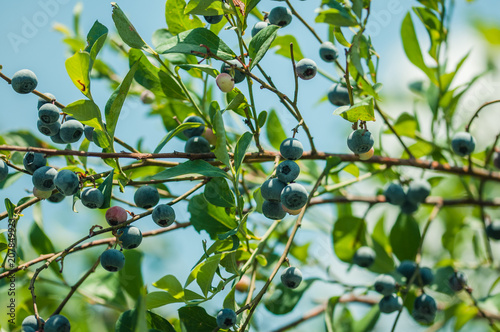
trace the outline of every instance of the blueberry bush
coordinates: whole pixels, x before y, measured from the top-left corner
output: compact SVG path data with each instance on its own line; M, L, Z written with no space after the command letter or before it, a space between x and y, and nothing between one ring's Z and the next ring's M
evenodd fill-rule
M421 331L500 331L499 207L500 157L497 146L500 135L492 132L486 145L474 139L497 100L487 100L460 119L455 112L479 79L499 72L494 60L484 61L485 69L466 84L456 84L469 55L465 44L458 64L449 60L449 37L454 7L465 5L463 0L417 0L401 22L391 22L399 31L405 55L423 79L411 84L404 101L414 105L413 111L386 112L383 83L378 80L380 57L370 35L372 4L383 0L324 0L307 6L316 19L306 22L292 0L166 0L165 25L153 33L151 46L133 25L135 13L127 13L127 4L110 3L113 28L97 21L82 35L76 10L74 31L59 26L70 54L64 64L70 79L83 97L64 106L58 91L42 92L47 77L37 77L33 70L0 67L2 98L7 99L17 93L33 100L33 121L39 132L16 130L0 132L0 192L6 207L0 215L0 297L6 299L9 287L16 285L16 307L1 305L0 331L223 331L269 331L270 318L282 325L274 331ZM124 105L134 99L150 109L150 115L163 124L163 138L151 150L139 141L116 137ZM184 251L157 241L161 255L153 268L163 276L151 280L143 271L148 242L167 233L181 234L183 229L193 229L201 237L185 240L199 259L187 259ZM333 130L305 123L319 101L328 104L346 135L341 142L318 142L314 134ZM73 212L88 216L84 231L65 245L65 231L42 227L41 207L58 212L71 229ZM15 200L9 193L21 177L30 178L33 185L23 199ZM311 253L317 238L327 233L332 242L319 249L332 254L332 260L319 259ZM83 258L84 270L75 282L67 280L73 257ZM187 277L166 271L162 264L175 257L181 260ZM280 72L291 74L292 80L273 79L267 72L271 56ZM500 29L483 26L479 29L491 44L499 44ZM325 91L322 100L312 100L298 88L308 85ZM105 103L97 102L91 92L107 86L109 97ZM33 211L34 221L27 235L17 231L18 224L30 223L28 212ZM315 41L316 49L301 49L299 35ZM137 123L137 130L146 138L154 133ZM119 58L122 64L111 63L103 49ZM281 109L268 108L269 99L281 104ZM184 142L180 152L171 147L174 142ZM128 67L125 72L115 71L114 66Z

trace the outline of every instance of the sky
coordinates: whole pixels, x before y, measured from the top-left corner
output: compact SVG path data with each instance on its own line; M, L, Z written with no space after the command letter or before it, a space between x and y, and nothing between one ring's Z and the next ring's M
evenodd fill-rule
M4 3L0 16L0 62L6 75L11 76L18 70L25 68L33 70L38 78L38 91L53 93L63 105L84 98L69 79L64 66L64 60L70 56L60 34L53 27L56 22L72 28L73 11L77 2L72 0L39 0L35 1L9 1ZM399 35L402 18L416 1L403 0L373 1L372 18L368 29L371 33L373 43L381 59L379 80L384 84L382 106L395 118L401 111L412 111L413 103L408 97L407 84L422 78L422 74L405 58ZM332 115L334 109L327 102L319 103L332 83L319 75L312 80L300 82L299 107L314 136L319 150L334 152L347 152L344 139L351 128L348 122ZM450 39L450 62L455 63L470 50L471 56L457 79L465 83L475 74L483 70L477 64L484 63L485 45L478 34L470 25L471 17L480 17L486 21L498 19L500 4L497 0L478 0L472 3L457 0ZM183 262L196 262L201 251L200 239L207 239L206 234L199 235L192 230L180 230L157 239L145 240L141 247L147 254L144 263L145 279L151 283L167 273L174 274L183 281L188 273ZM135 99L127 99L115 135L135 144L140 137L144 139L143 146L152 151L166 133L159 117L147 117L148 108ZM42 208L45 228L57 228L53 241L63 247L86 232L91 224L99 223L100 214L86 211L80 204L78 214L71 212L71 203L67 200L55 209L50 203L44 203ZM0 94L2 106L0 113L0 132L27 129L42 137L36 130L36 95L17 95L5 82L0 81ZM152 33L157 29L166 27L164 15L164 1L154 0L140 2L127 0L117 2L146 41L150 43ZM81 31L85 35L96 19L115 33L109 1L91 0L84 2L80 21ZM290 61L283 57L271 55L263 60L261 64L283 92L293 95L293 80ZM304 56L314 59L321 68L338 77L333 66L321 62L317 53L318 43L298 20L294 21L279 34L293 34L298 40ZM282 118L285 129L290 130L295 124L274 95L260 90L256 98L258 110L275 108ZM499 91L499 84L487 89L481 86L465 99L465 107L459 108L464 120L476 107ZM24 176L12 187L0 192L0 201L7 197L16 202L33 188L29 176ZM329 236L317 238L311 249L315 256L326 262L334 261ZM314 10L319 1L292 1L297 10L309 23L315 19ZM128 69L128 62L104 48L100 57L110 60L113 68L123 77ZM93 82L93 96L102 110L111 92L103 82ZM32 216L28 210L20 226L20 236L26 239ZM73 271L69 278L77 278L82 269L83 261L76 258L71 264ZM179 222L190 220L185 206L175 207ZM235 49L235 40L231 31L221 31L221 38ZM164 263L161 259L165 249L183 253ZM261 10L267 11L281 3L268 0L262 0L259 6ZM183 150L183 143L174 139L163 151ZM141 220L137 225L144 231L156 228L151 220ZM326 25L316 24L316 28L321 38L327 39ZM422 50L427 48L427 37L422 29L418 27L417 32L423 41ZM296 239L299 243L310 238L307 230ZM370 275L358 270L360 281L369 280ZM329 208L312 214L328 218ZM302 131L298 136L308 148L305 135ZM341 274L345 274L345 266L336 262ZM129 191L122 196L131 201L133 192ZM406 319L401 326L409 323L408 328L418 328ZM266 321L266 314L257 315L257 320ZM230 122L242 130L244 126L236 121ZM378 129L382 123L379 119L372 127ZM478 131L480 145L486 140ZM275 320L272 324L281 325L284 320ZM389 315L386 319L390 322L393 317ZM55 164L61 164L61 160L55 160ZM250 26L256 21L252 17ZM180 242L178 238L189 240Z

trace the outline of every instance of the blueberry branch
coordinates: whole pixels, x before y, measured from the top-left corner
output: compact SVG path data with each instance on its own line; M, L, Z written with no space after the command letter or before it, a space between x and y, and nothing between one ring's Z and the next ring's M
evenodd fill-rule
M466 125L465 130L467 132L469 132L471 126L474 119L478 117L481 110L485 108L487 106L500 102L500 100L496 100L488 102L487 102L480 106L478 109L471 118L468 124Z

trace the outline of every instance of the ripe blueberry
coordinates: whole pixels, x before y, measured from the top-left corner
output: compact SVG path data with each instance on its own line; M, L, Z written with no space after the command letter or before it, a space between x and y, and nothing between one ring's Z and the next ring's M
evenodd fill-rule
M350 100L348 90L348 89L339 83L331 86L329 90L327 95L328 99L333 105L338 106L350 105Z
M55 177L54 182L56 188L60 192L66 196L70 196L75 194L78 191L80 182L78 177L72 170L64 169L59 171Z
M8 167L6 163L2 160L0 160L0 182L4 181L7 178L8 174Z
M412 277L416 270L416 263L412 261L408 260L403 260L397 268L396 271L406 278L406 282L408 282Z
M158 226L163 227L167 227L169 226L174 222L176 217L174 209L169 205L165 204L161 204L156 206L152 213L152 218L153 220Z
M110 226L115 226L126 221L128 217L128 214L126 210L119 206L115 206L108 208L105 214L105 218L107 222Z
M289 8L280 6L273 8L270 12L268 17L270 24L279 25L277 26L284 27L290 24L292 20L292 14Z
M347 143L348 147L353 153L358 154L365 153L369 151L373 146L374 140L371 134L368 130L360 129L354 131L348 136Z
M27 316L22 322L22 328L31 328L36 331L37 330L41 327L36 318L35 315L29 315L31 316ZM43 325L45 322L40 316L39 318Z
M420 267L419 270L419 275L416 276L414 283L417 285L421 287L431 284L434 278L434 276L432 270L428 267Z
M237 59L233 59L228 61L231 65L224 63L222 64L220 72L230 74L234 79L234 83L238 84L242 82L245 78L245 74L237 69L236 68L244 69L243 68L243 66L241 62Z
M261 193L262 197L266 200L273 201L280 201L281 199L281 193L284 188L287 184L283 182L276 178L266 180L262 185L261 188Z
M262 21L258 21L253 27L251 32L251 36L253 37L259 32L265 28L269 25L269 23Z
M431 187L429 183L425 180L416 180L411 182L408 188L407 195L407 199L411 202L415 204L417 204L425 202L425 200L429 195L431 191Z
M141 93L140 98L143 104L151 104L154 102L155 98L155 96L153 92L149 90L145 90Z
M216 83L220 90L225 93L231 92L234 88L235 83L233 78L230 74L226 73L220 73L216 78Z
M69 321L65 316L61 315L55 315L50 317L47 321L44 326L44 332L70 332L71 326Z
M93 142L94 135L94 127L88 126L84 126L84 134L87 140L90 140L88 141Z
M155 187L149 186L143 186L139 188L135 191L134 197L134 201L137 206L146 209L151 208L158 204L160 197L158 191Z
M305 58L303 59L302 59L296 64L296 68L297 74L301 79L305 80L309 80L315 77L315 76L317 72L317 66L316 64L313 60Z
M283 158L290 160L296 160L300 158L302 156L303 152L303 146L301 142L297 139L295 138L287 138L281 143L280 148L280 152Z
M47 200L52 203L58 203L62 201L66 196L62 194L59 192L54 192L56 193L52 193L52 194Z
M84 131L84 128L82 123L76 120L71 120L64 122L60 127L60 133L59 133L62 140L67 143L74 143L78 141L82 136Z
M297 183L291 183L286 186L282 191L281 196L281 202L283 206L290 210L297 210L302 208L307 202L308 194L305 188L301 185Z
M18 71L13 75L11 83L13 89L18 93L23 94L27 94L33 91L36 87L38 83L36 75L30 70L26 69L23 69Z
M437 307L435 300L430 296L426 294L423 294L415 299L413 309L412 315L415 320L420 323L425 324L431 324L434 320L436 315Z
M91 187L87 187L82 190L81 197L81 201L83 205L89 208L94 209L99 208L103 205L104 201L104 196L100 190L96 188Z
M212 16L204 16L204 20L205 19L207 23L212 24L216 24L220 22L223 18L223 15L216 15Z
M283 219L286 215L286 213L283 208L281 203L280 202L272 201L267 201L267 200L263 202L262 208L262 212L266 218L268 218L274 220L279 220Z
M24 155L23 159L23 163L25 170L26 170L32 174L37 169L47 164L47 160L42 153L38 153L30 151Z
M210 153L210 145L208 141L203 137L201 136L194 136L190 138L189 139L185 145L185 152L188 153Z
M233 310L229 309L223 309L218 312L218 313L216 317L217 326L221 329L228 329L234 325L236 324L237 318L236 314Z
M452 276L448 279L449 285L452 290L456 292L460 291L466 287L468 282L467 277L463 272L457 271L458 272L454 272Z
M384 193L383 193L385 197L387 202L394 205L401 205L405 202L406 198L406 195L404 190L400 184L395 183L391 183L384 189Z
M39 119L44 123L49 124L53 123L59 120L59 116L60 116L58 107L51 103L46 103L39 108L38 115Z
M406 199L401 206L401 212L405 214L410 215L414 213L418 210L419 206L419 205L412 202L407 199Z
M51 103L51 102L46 100L43 98L39 97L38 100L37 109L39 110L42 105L49 103ZM45 95L55 101L56 97L50 93L45 93Z
M57 170L51 167L47 166L42 166L36 170L33 174L32 179L33 185L38 189L42 191L52 191L55 187L54 180L57 174Z
M391 294L383 297L379 302L379 306L380 312L385 313L390 313L401 310L403 303L401 298L395 294Z
M385 296L390 295L396 292L396 282L394 278L390 275L383 274L378 276L375 280L374 287L375 291Z
M500 221L494 221L487 225L486 230L486 234L488 238L496 240L500 240Z
M205 124L204 120L201 118L197 116L188 116L188 117L184 119L183 123L189 123L187 122L194 123L200 123L204 125L197 127L188 129L187 129L183 131L184 135L189 138L195 136L201 136L203 133L205 128L204 124Z
M301 272L298 268L294 267L288 267L282 272L281 276L281 280L282 284L288 288L293 289L297 288L300 284L302 280L302 274Z
M37 127L40 133L41 133L46 136L53 136L59 133L59 130L62 124L58 121L54 122L55 123L47 124L38 119L37 123Z
M353 257L352 262L357 265L365 268L369 267L375 262L375 258L376 256L374 251L372 248L365 246L361 246L355 253Z
M123 267L125 262L125 258L124 254L120 251L116 249L108 249L103 252L100 258L100 262L102 267L106 270L111 272L115 272L121 270Z
M52 136L50 136L50 140L51 139L53 143L60 144L66 144L66 142L62 140L61 136L60 138L60 134L58 131L58 133Z
M295 161L291 160L285 160L277 166L276 173L276 175L281 182L288 183L294 181L298 176L300 172L300 168L299 166Z
M142 241L142 234L139 228L132 226L126 226L126 227L118 229L117 233L118 239L122 242L121 244L124 249L133 249L138 247Z
M454 152L458 155L464 157L469 155L474 151L475 147L475 141L474 137L467 132L460 132L456 134L455 134L453 138L452 139L451 145Z
M332 62L336 60L338 58L339 54L337 47L331 42L329 41L324 41L320 46L319 51L320 57L323 61L328 62Z

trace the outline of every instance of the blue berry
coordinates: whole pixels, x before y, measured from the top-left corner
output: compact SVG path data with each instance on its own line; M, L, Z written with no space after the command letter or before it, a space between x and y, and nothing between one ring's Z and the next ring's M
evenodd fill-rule
M32 92L36 87L38 83L36 75L30 70L26 69L23 69L18 71L13 75L11 83L13 89L18 93L23 94L27 94Z
M115 272L121 270L123 267L125 262L125 258L124 254L120 251L116 249L108 249L103 252L100 258L100 262L102 267L106 270L111 272Z
M22 322L22 328L31 328L36 331L41 327L36 318L35 315L29 315L31 316L27 316ZM39 318L43 325L45 322L40 316Z
M25 170L26 170L32 174L37 169L47 164L47 160L42 153L38 153L30 151L24 155L23 159L23 163Z
M265 217L269 219L275 220L279 220L283 219L286 215L286 213L283 209L282 205L280 202L272 201L267 201L267 200L263 202L262 207L262 212Z
M223 18L223 15L216 15L212 16L204 16L204 20L205 19L207 23L212 24L216 24L220 22Z
M431 284L434 278L434 277L433 273L431 269L427 267L420 267L419 270L419 274L415 279L415 284L420 286L421 287Z
M374 140L371 134L368 130L360 129L354 131L348 136L347 143L348 147L352 152L356 154L360 154L368 152L373 146Z
M451 289L456 292L460 291L466 287L468 282L467 277L463 272L457 271L448 279L449 284Z
M339 56L339 52L337 48L332 42L326 41L320 45L319 51L320 57L323 61L327 62L331 62L335 61L338 57Z
M149 186L143 186L139 188L138 188L134 195L134 201L137 206L146 209L151 208L158 204L160 197L158 191L155 187Z
M380 312L385 313L390 313L401 310L402 306L403 306L403 302L401 298L395 294L391 294L383 297L379 302L379 306Z
M204 137L198 136L194 136L190 138L189 139L185 145L185 152L188 153L207 153L211 152L210 149L210 144Z
M347 88L338 83L331 86L329 90L327 95L328 99L333 105L338 106L342 106L349 105L350 103L349 93Z
M142 241L142 234L139 228L132 226L126 226L126 227L118 229L117 234L118 238L122 243L122 247L125 249L133 249L138 247Z
M184 123L192 122L196 123L200 123L204 125L202 126L201 126L184 130L183 132L186 137L190 138L194 136L201 136L205 129L204 123L205 125L205 123L203 119L197 116L190 116L186 118L185 118L183 122Z
M401 212L404 214L410 215L414 213L418 210L419 206L419 205L412 202L407 199L406 199L401 206Z
M287 184L283 182L276 178L266 180L262 185L261 188L261 193L262 197L266 200L273 201L280 201L281 199L281 193Z
M353 264L355 264L361 267L366 268L370 267L375 261L375 257L376 257L374 250L372 248L365 246L361 246L355 253L352 259Z
M55 187L54 180L57 174L57 170L51 167L47 166L42 166L36 170L33 174L32 179L33 184L38 190L45 191L52 191Z
M65 316L61 315L55 315L50 317L47 321L44 326L44 332L70 332L71 326L69 321Z
M36 332L38 331L30 327L21 327L23 328L19 331L24 332Z
M408 188L407 195L407 199L411 202L415 204L417 204L425 202L425 200L429 195L431 191L431 187L429 183L425 180L416 180L412 182L411 182Z
M262 21L258 21L253 27L251 32L251 36L253 37L259 32L265 28L269 25L269 23Z
M282 272L281 277L281 281L284 286L288 288L293 289L297 288L300 284L302 280L302 274L300 270L298 268L294 267L288 267Z
M93 142L94 136L94 127L89 126L85 126L84 129L84 134L87 140L90 140L88 141Z
M280 6L273 8L270 12L268 17L270 24L277 25L281 27L284 27L290 24L292 20L292 14L289 8Z
M486 234L488 238L496 240L500 240L500 221L494 221L487 225L486 230Z
M66 144L66 142L62 140L62 138L60 136L59 131L58 133L52 136L50 136L50 140L51 139L53 143L60 144Z
M37 123L37 127L40 133L41 133L46 136L53 136L59 133L59 130L62 124L58 121L54 122L55 123L47 124L38 119Z
M4 181L7 178L8 174L8 167L6 163L2 160L0 160L0 182Z
M384 193L383 193L385 197L387 202L394 205L401 205L405 202L406 198L406 195L404 190L400 184L395 183L391 183L385 188Z
M169 205L165 204L161 204L156 206L152 213L152 218L155 223L159 226L162 227L167 227L174 223L176 217L174 209Z
M75 194L78 190L80 185L79 178L72 170L64 169L59 171L55 177L54 182L56 189L60 192L66 196L71 196Z
M474 150L475 148L475 141L474 137L467 132L460 132L456 134L455 134L453 138L452 139L451 145L454 152L455 153L460 156L463 157L470 155Z
M243 69L243 66L241 62L237 59L227 61L231 64L231 66L225 63L222 64L220 72L222 73L226 73L230 75L234 78L234 83L238 84L242 82L245 78L245 74L240 71L239 70L234 68L235 67L242 69Z
M307 202L308 194L305 188L301 185L297 183L291 183L286 186L283 190L281 194L281 202L283 206L290 210L297 210L302 208Z
M104 196L100 190L96 188L91 187L87 187L82 190L81 196L81 200L82 204L88 208L94 209L99 208L103 205L104 201Z
M216 321L217 325L220 329L228 329L234 325L236 324L237 318L236 314L233 310L229 309L223 309L218 312L218 313L216 317Z
M62 194L59 192L54 192L56 193L52 193L52 194L47 200L52 203L58 203L62 201L66 196Z
M39 110L41 106L51 102L46 100L43 98L39 97L38 100L37 109ZM55 97L55 96L50 93L45 93L45 95L53 100L57 99Z
M397 268L396 271L406 278L407 283L410 279L411 279L416 270L416 263L412 261L408 260L403 260Z
M46 103L39 108L38 115L39 118L43 123L50 124L58 121L60 116L58 107L50 103Z
M437 305L434 299L430 296L426 294L423 294L415 299L413 309L412 315L415 320L420 323L425 324L430 324L434 321L436 314L437 309Z
M151 91L149 90L145 90L141 93L140 98L143 104L152 104L156 98L155 94Z
M392 294L396 292L397 288L396 287L396 282L394 278L390 275L383 274L378 276L375 280L374 287L375 291L376 291L381 294L387 296Z
M279 180L285 183L289 183L293 181L298 177L300 172L300 168L298 164L296 162L292 160L285 160L277 166L276 172L276 176L277 176Z
M60 128L60 133L59 133L62 140L67 143L74 143L78 141L82 136L84 131L84 128L82 123L76 120L68 120L63 123Z
M315 77L315 76L317 72L317 66L316 64L313 60L305 58L303 59L302 59L296 64L296 68L297 74L301 79L305 80L309 80Z
M281 143L280 148L280 152L283 158L290 160L295 160L300 159L303 153L303 146L301 142L297 139L295 138L287 138Z

